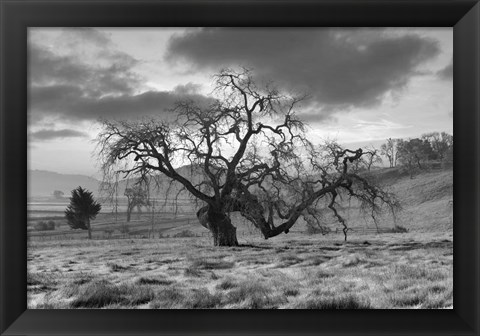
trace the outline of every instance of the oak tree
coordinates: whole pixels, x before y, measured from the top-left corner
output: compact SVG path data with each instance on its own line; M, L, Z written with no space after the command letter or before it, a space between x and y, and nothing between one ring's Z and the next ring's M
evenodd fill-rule
M422 140L426 140L430 145L435 156L434 159L442 161L447 161L452 160L453 156L453 136L445 132L433 132L427 133L422 135Z
M424 139L415 138L411 139L406 139L408 140L399 139L398 144L398 159L402 166L406 168L412 179L415 172L425 169L425 163L433 158L435 154L429 142Z
M127 176L141 177L161 174L178 183L203 205L196 213L200 223L211 232L216 246L238 246L236 231L229 214L236 211L257 227L266 240L288 231L301 218L311 222L321 221L320 208L326 207L342 225L346 240L348 228L347 223L339 208L340 199L344 196L358 200L361 205L376 212L399 205L394 196L373 183L350 167L365 155L362 149L352 150L334 146L315 146L307 139L305 125L296 113L306 97L281 93L273 84L258 85L249 70L237 71L226 69L215 75L213 96L208 104L187 100L176 103L169 113L176 116L175 120L109 121L104 119L102 131L98 137L98 152L105 179L111 178L119 171ZM192 178L183 173L181 168L188 165L196 171L201 171L200 178Z
M386 143L382 144L381 147L381 154L387 157L388 159L390 168L394 168L397 164L398 154L398 147L399 139L396 139L388 138Z
M136 207L138 212L141 212L141 206L149 206L150 204L146 190L139 185L136 185L130 188L126 188L124 194L127 198L127 222L130 222L132 210Z

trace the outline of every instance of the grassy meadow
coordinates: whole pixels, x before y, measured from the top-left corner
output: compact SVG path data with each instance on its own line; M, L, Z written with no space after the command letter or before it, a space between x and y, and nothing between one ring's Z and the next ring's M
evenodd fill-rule
M453 247L452 236L448 234L419 234L403 233L356 237L345 243L340 235L335 238L323 236L285 236L238 247L213 247L207 238L174 238L131 240L127 239L104 241L69 240L60 244L51 242L36 242L29 245L28 290L28 308L298 308L307 309L422 308L451 308L453 304Z
M213 247L208 232L197 223L185 217L169 218L164 217L155 224L156 235L147 236L150 226L148 218L139 217L129 225L129 234L121 233L109 224L110 218L104 217L93 223L94 240L87 240L85 231L70 235L63 222L56 230L43 232L41 237L32 229L29 237L27 270L28 308L39 309L90 308L162 309L175 308L218 308L247 309L253 308L338 309L404 309L409 308L432 309L453 307L453 266L452 171L429 172L413 178L386 171L379 177L397 193L404 207L395 224L409 230L403 233L376 233L374 224L361 217L353 210L347 218L353 230L345 243L342 233L308 234L301 222L288 234L265 240L243 223L238 224L240 247ZM391 218L386 217L379 222L380 228L390 228L394 225ZM339 224L332 223L332 228L342 228Z

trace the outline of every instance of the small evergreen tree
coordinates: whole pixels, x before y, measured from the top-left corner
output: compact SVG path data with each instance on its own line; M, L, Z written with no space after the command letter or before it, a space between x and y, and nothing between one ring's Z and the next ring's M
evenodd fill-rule
M77 229L88 230L88 236L91 240L91 231L90 220L95 218L101 209L101 205L93 199L92 193L85 189L80 186L71 191L70 203L65 211L65 216L68 222L69 226L73 229Z

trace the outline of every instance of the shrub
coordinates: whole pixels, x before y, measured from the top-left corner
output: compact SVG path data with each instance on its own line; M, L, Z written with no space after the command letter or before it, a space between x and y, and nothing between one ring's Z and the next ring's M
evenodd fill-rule
M55 222L51 220L47 222L43 221L41 221L37 222L34 226L34 229L38 231L42 231L55 230Z
M173 235L174 238L195 237L197 236L192 232L188 230L184 230L182 231L177 233Z
M404 233L408 232L408 229L399 225L397 225L393 228L393 232L398 233Z

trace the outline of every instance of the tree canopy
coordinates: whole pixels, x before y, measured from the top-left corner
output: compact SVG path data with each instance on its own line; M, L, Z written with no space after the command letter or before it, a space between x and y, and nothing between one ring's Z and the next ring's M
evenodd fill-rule
M342 225L346 237L348 226L338 207L339 198L343 195L357 199L363 206L376 213L386 207L392 209L399 204L393 195L385 191L351 167L367 153L361 149L353 150L341 148L337 143L328 143L320 146L312 144L306 137L306 127L297 111L307 96L296 96L282 93L272 84L258 85L249 69L237 72L226 68L214 76L215 87L210 104L202 104L189 100L179 101L168 114L177 116L174 120L156 119L137 121L103 121L103 129L98 138L98 151L105 179L111 178L116 172L143 177L160 173L179 183L195 198L204 203L197 213L200 223L212 232L215 245L237 245L236 230L230 219L230 212L238 212L257 227L266 239L288 231L301 217L308 221L321 221L319 207L327 207ZM202 178L198 181L181 174L178 167L189 165L202 172Z

